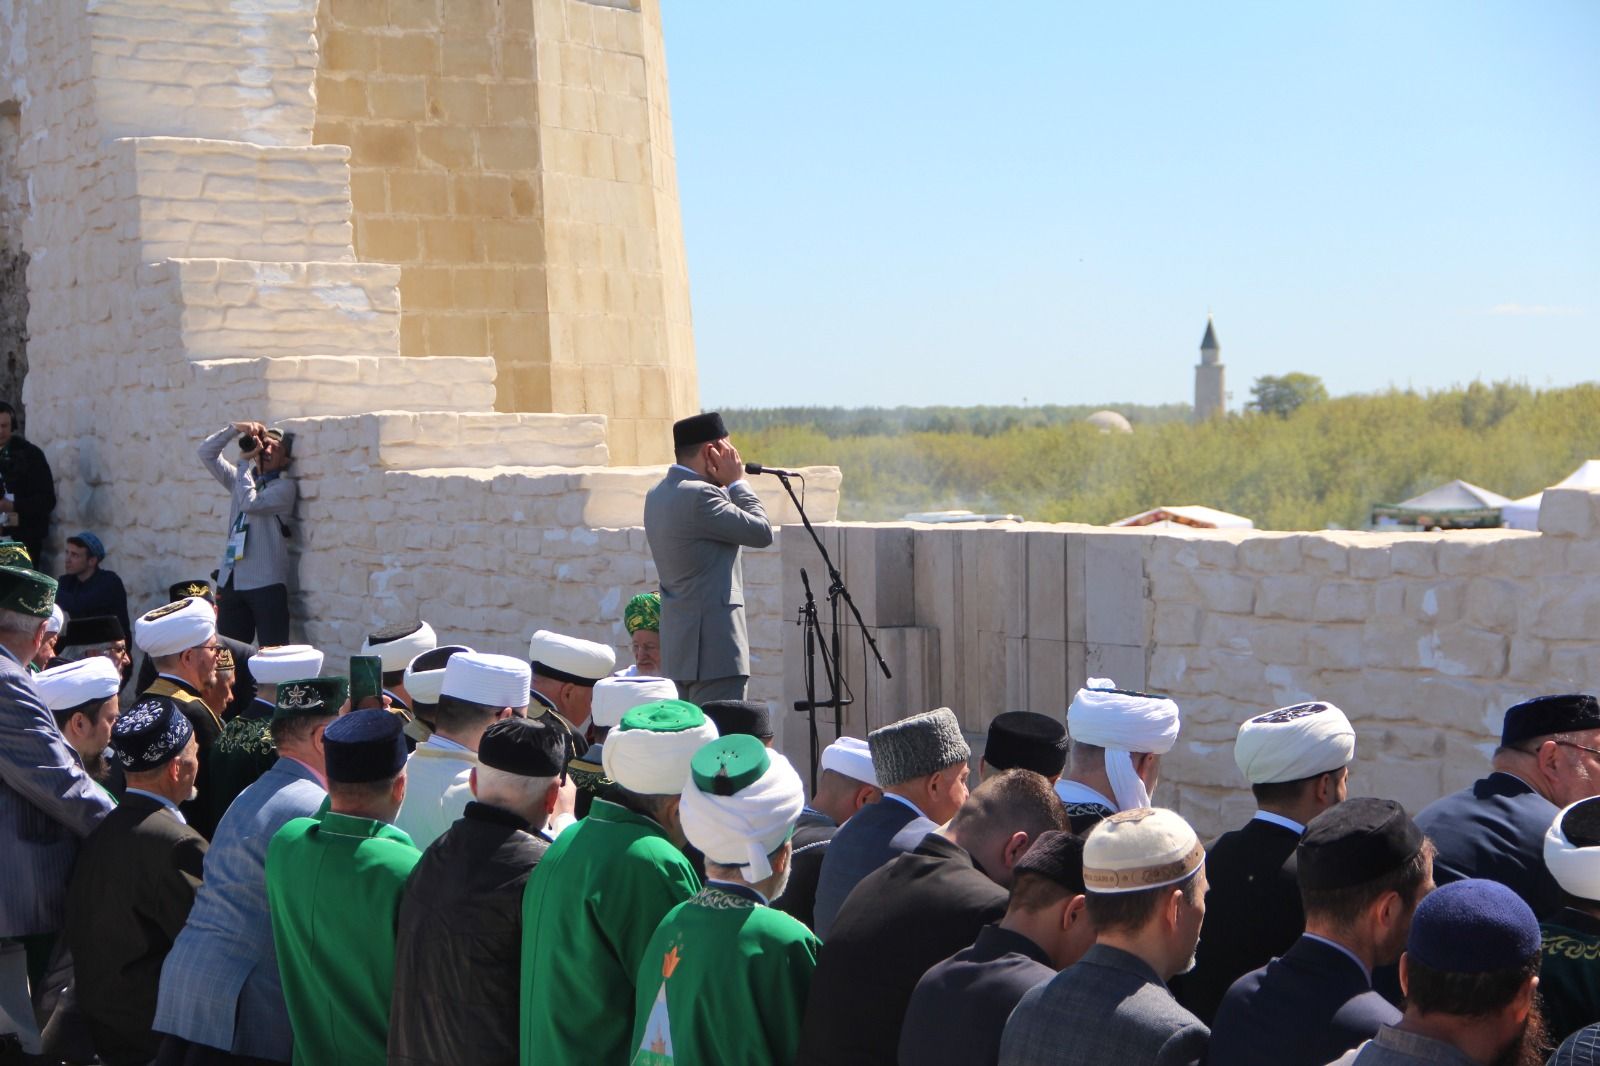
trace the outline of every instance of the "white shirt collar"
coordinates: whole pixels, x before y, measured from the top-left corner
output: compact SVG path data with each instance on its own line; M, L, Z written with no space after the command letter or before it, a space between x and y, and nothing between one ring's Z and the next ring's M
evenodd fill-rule
M1361 970L1365 976L1370 987L1372 979L1371 973L1366 964L1347 947L1329 938L1308 932L1302 934L1307 938L1332 947L1351 959Z
M166 797L138 788L129 787L125 789L125 794L135 794L154 800L171 812L180 823L187 824L186 819L177 805Z
M928 817L922 809L912 801L905 797L891 792L885 791L883 794L884 798L893 799L908 807L922 818L927 819Z
M428 739L424 741L423 745L446 751L471 753L471 749L438 733L434 733Z
M1117 804L1086 784L1063 777L1056 782L1055 789L1058 798L1065 804L1096 803L1113 811L1117 811Z
M1286 828L1303 835L1305 831L1305 826L1284 816L1269 811L1257 810L1253 816L1253 820L1259 820Z

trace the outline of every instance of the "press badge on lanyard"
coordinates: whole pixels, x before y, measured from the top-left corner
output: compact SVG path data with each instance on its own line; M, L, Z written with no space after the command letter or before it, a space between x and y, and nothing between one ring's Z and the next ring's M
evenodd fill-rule
M242 511L235 522L227 542L225 556L225 565L231 567L239 560L245 556L248 528L248 524Z

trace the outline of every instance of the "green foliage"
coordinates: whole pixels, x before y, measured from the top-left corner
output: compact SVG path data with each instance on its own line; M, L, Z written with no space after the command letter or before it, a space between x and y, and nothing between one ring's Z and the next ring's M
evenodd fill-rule
M824 432L815 417L801 424L746 428L746 412L726 412L743 455L776 466L812 463L838 465L845 474L841 519L892 520L914 511L954 508L1023 514L1029 520L1107 523L1158 505L1203 504L1251 517L1261 529L1362 528L1374 503L1401 500L1458 477L1516 498L1540 490L1565 476L1585 459L1600 456L1600 384L1539 392L1518 384L1475 385L1428 394L1404 391L1342 397L1305 405L1283 418L1235 416L1192 425L1180 420L1137 424L1133 435L1104 434L1082 423L1018 426L986 433L913 430L863 435ZM917 423L908 411L902 424Z
M1299 372L1292 372L1281 376L1263 376L1256 379L1251 389L1252 399L1246 406L1248 410L1258 413L1286 417L1305 404L1328 400L1328 391L1319 377Z
M730 430L739 434L762 430L809 427L831 437L899 436L909 433L964 434L987 437L1017 429L1076 424L1094 412L1108 408L1124 415L1135 425L1187 421L1193 408L1185 404L1158 405L1078 405L856 408L792 407L760 409L721 409Z

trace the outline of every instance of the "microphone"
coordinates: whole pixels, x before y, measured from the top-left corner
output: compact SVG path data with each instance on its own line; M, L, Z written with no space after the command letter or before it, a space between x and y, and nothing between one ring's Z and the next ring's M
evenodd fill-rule
M743 464L746 474L755 475L767 474L777 476L781 478L792 477L804 478L803 474L797 471L792 471L751 462Z

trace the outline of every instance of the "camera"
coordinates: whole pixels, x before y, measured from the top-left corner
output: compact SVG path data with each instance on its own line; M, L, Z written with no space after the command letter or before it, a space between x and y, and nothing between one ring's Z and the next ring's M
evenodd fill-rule
M258 450L260 446L260 442L257 436L253 434L241 435L237 442L241 453L247 455Z

